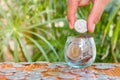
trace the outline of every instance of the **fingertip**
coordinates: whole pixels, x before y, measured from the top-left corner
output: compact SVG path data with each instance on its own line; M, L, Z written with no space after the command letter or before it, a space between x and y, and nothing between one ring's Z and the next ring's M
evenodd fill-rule
M95 28L95 23L90 21L88 21L88 31L91 33L93 33Z
M74 28L75 20L76 22L76 17L74 16L68 16L68 21L70 29L73 29Z
M93 33L95 29L95 24L93 22L91 26L90 32Z
M76 19L76 15L78 4L78 0L68 0L68 6L67 17L69 24L70 29L73 29L74 28L74 24Z
M74 25L71 25L71 23L69 23L69 28L72 29L74 28Z

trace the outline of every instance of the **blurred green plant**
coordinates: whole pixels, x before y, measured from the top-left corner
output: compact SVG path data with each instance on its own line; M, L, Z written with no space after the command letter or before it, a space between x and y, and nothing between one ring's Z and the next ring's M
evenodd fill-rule
M50 35L48 30L51 28L45 26L45 27L42 28L43 25L61 20L62 19L58 19L48 20L46 18L46 13L48 17L48 14L55 12L52 10L48 9L46 5L45 5L45 7L42 7L47 3L41 0L42 1L33 0L35 1L30 0L24 1L25 0L18 1L20 0L3 0L4 4L4 6L1 6L0 9L0 52L1 50L0 54L1 58L4 54L4 57L11 58L15 57L14 58L14 61L13 59L9 59L7 60L18 62L20 61L19 56L20 53L18 49L25 55L21 56L26 58L24 59L30 62L33 61L38 60L42 57L44 57L43 60L50 61L49 57L47 54L47 50L52 51L52 55L53 53L56 61L58 60L59 61L60 59L53 45L42 35L40 34ZM37 54L34 50L32 53L32 55L30 55L30 51L28 50L27 45L28 45L31 44L33 49L34 48L37 52ZM37 33L37 27L40 27L41 30L38 30L41 32ZM11 42L12 40L14 45L12 45L10 45L10 40ZM36 54L38 59L34 59L34 56L36 56ZM14 48L12 49L11 50L11 46ZM6 46L7 48L7 53L6 51ZM7 57L9 55L12 57ZM40 6L41 3L43 6ZM45 47L41 46L44 45L45 45ZM4 8L6 5L6 9ZM39 43L42 42L42 44ZM4 47L5 49L3 49ZM5 54L6 52L6 56ZM4 58L3 60L5 60Z
M24 54L22 57L24 57L25 55L25 59L28 61L44 61L42 60L51 61L64 61L64 47L66 40L67 36L73 36L78 35L80 34L74 31L75 30L70 30L67 23L66 15L67 9L66 0L60 1L62 0L26 0L28 1L22 0L2 0L6 2L5 3L8 9L4 9L2 5L0 8L0 54L1 58L5 58L2 56L6 53L3 51L7 49L3 45L7 46L7 48L14 58L14 61L18 62L23 60L20 59L21 57L19 54ZM120 36L119 38L120 32L119 34L120 28L120 9L119 0L113 0L107 7L104 12L99 22L96 26L95 32L92 34L95 40L97 49L97 53L96 62L116 62L120 61L120 54L119 56L120 50L119 48L120 44ZM90 12L92 5L93 4L87 5L89 6L79 8L77 14L77 18L87 19L88 16ZM13 46L15 47L13 48L12 49L10 44L11 40L14 42ZM30 50L27 46L31 46ZM32 52L32 55L29 53Z
M98 56L101 56L101 59L96 60L98 61L109 62L119 62L120 60L119 52L120 53L119 47L120 45L119 46L120 40L119 42L120 36L119 38L120 32L119 34L120 28L120 13L119 15L120 11L120 7L119 3L120 1L118 0L115 1L113 0L112 1L105 10L104 14L103 14L101 19L96 28L97 28L96 31L96 33L99 33L103 35L97 35L100 37L98 38L99 40L101 36L101 47L99 44L98 49ZM118 43L118 45L115 44Z

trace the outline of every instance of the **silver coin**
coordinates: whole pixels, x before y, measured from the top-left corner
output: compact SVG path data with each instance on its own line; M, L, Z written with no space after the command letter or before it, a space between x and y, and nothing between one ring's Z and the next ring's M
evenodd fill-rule
M84 71L82 72L80 72L79 75L82 76L86 76L86 72Z
M114 67L116 65L109 63L95 63L92 65L97 66L113 66Z
M40 77L42 75L40 74L42 73L33 71L31 72L30 72L29 76Z
M97 75L97 80L108 80L109 76L107 75Z
M48 70L45 68L36 68L34 69L33 70L33 71L42 72L44 72Z
M98 80L96 78L88 77L90 78L80 77L82 78L78 78L78 80Z
M1 72L0 71L0 75L5 75L5 73Z
M9 72L11 73L6 73L0 72L0 75L9 76L13 75L13 73Z
M8 69L4 69L0 70L0 72L7 73L11 73L16 72L18 71L14 68L6 68Z
M26 78L23 76L16 76L12 75L14 76L7 76L5 77L9 80L22 80Z
M83 77L77 79L80 80L89 80Z
M15 73L14 76L25 76L29 74L25 71L19 71Z
M56 65L51 63L51 64L48 65L47 68L57 68L57 66Z
M67 68L60 68L60 72L71 72L71 69Z
M96 75L106 75L106 73L104 72L95 72Z
M110 65L106 66L108 65L104 66L106 65L102 66L95 66L96 69L111 69L115 67L112 66L108 66Z
M94 78L95 78L95 75L94 74L90 74L88 73L84 76L82 77L91 78L89 77Z
M114 64L106 63L102 63L95 66L96 69L111 69L115 67L115 65Z
M43 77L42 80L57 80L57 78L53 76L45 76L47 77Z
M79 75L81 71L81 69L73 69L69 71L73 74L78 74Z
M63 73L59 72L47 72L47 74L53 76L57 76Z
M68 67L67 63L66 65L64 64L60 64L56 66L63 68Z
M60 73L59 78L64 79L75 79L76 77L76 76L68 74L61 74Z
M97 66L94 68L99 69L111 69L113 67L109 67L101 66Z
M56 63L52 63L59 67L68 67L67 63L63 62L54 62Z
M86 70L86 73L93 74L98 72L94 70Z
M23 65L15 63L13 65L14 68L18 68L23 67Z
M79 21L78 19L75 23L74 28L77 32L82 33L88 32L87 31L87 22L85 20L81 19Z
M32 77L29 77L25 80L42 80L41 77L34 77L30 76Z
M114 76L108 76L108 79L111 80L120 80L120 77Z
M120 80L120 77L111 77L111 79L109 80Z

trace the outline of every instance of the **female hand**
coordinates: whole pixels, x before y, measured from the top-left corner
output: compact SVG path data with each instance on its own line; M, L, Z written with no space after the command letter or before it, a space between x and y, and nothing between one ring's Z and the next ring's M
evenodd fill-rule
M95 24L99 21L102 14L106 6L110 1L111 0L92 0L93 6L91 10L90 15L89 14L87 22L88 30L90 32L94 32ZM90 2L90 0L68 0L68 15L67 13L69 25L72 30L74 28L74 24L76 19L76 15L75 17L77 10L78 6L79 7L88 5Z

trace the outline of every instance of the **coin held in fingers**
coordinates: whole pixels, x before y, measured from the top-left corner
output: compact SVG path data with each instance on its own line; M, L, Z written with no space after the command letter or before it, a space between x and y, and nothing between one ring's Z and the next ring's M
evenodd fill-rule
M74 28L77 32L82 33L88 32L87 31L87 22L85 20L81 19L79 21L78 19L75 23Z

